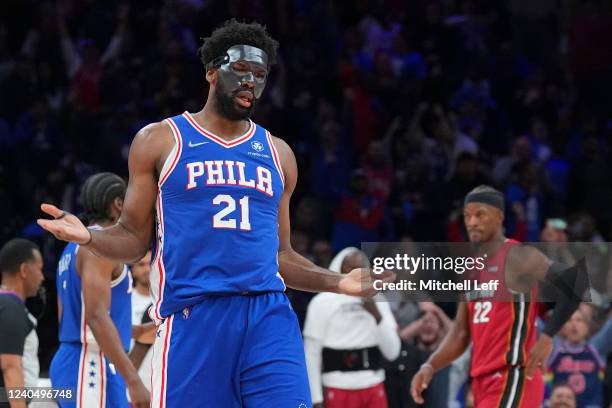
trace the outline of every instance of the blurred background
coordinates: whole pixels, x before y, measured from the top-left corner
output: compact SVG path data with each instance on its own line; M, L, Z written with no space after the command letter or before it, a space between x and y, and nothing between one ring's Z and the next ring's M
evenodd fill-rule
M83 181L97 171L112 171L127 178L127 156L132 137L144 125L185 111L196 112L203 106L208 90L196 49L217 25L230 17L263 23L280 43L279 64L274 67L254 120L288 142L297 155L300 177L292 202L293 247L325 268L340 249L366 241L464 241L461 212L462 197L473 187L485 183L498 187L507 196L506 235L525 241L612 241L612 2L585 0L351 0L141 0L121 1L65 0L61 1L3 0L0 16L0 214L0 243L20 235L41 244L45 262L47 305L39 324L41 370L45 371L57 345L57 314L55 302L55 268L64 245L43 232L35 223L41 202L50 202L78 214L78 194ZM291 292L295 308L302 321L311 295ZM604 294L612 285L605 273L596 284ZM33 300L31 309L41 311L41 300Z

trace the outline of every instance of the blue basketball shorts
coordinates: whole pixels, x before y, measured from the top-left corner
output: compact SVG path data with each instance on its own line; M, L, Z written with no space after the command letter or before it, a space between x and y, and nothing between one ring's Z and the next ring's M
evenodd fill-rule
M129 407L125 382L108 361L96 345L89 344L85 345L78 343L62 343L52 360L50 367L50 376L51 384L54 389L70 389L74 394L72 399L58 400L60 408L125 408Z
M302 339L297 319L285 294L281 292L269 292L264 294L225 296L211 296L168 317L158 326L154 345L152 368L152 407L159 408L189 407L198 408L258 408L262 407L297 408L311 408L311 402Z

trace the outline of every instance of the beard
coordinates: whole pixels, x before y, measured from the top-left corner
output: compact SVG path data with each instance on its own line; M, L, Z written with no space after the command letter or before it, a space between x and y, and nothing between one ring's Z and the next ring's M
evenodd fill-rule
M231 96L224 92L220 87L216 87L215 94L216 103L215 104L217 112L223 117L231 121L236 121L245 120L249 118L253 115L257 101L254 97L249 108L239 106L234 99L235 95L242 89L239 89L232 93Z

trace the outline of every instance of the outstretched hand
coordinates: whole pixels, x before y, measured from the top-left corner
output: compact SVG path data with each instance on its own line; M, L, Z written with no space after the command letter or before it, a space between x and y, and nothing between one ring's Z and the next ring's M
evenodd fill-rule
M41 227L50 232L58 239L71 242L74 242L81 245L85 245L89 243L91 239L91 233L79 219L74 215L64 211L50 204L42 204L40 209L44 212L52 216L55 219L38 219L37 222Z
M378 280L384 283L395 281L396 275L392 272L386 271L381 274L372 274L372 270L365 268L358 268L353 270L342 278L339 283L339 293L354 296L373 296L379 291L374 288L374 281Z

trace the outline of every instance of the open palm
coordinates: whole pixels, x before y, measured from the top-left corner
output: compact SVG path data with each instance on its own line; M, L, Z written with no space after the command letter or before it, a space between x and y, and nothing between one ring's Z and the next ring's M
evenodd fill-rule
M391 282L395 280L395 274L388 271L378 275L373 275L371 270L366 268L358 268L353 270L344 276L339 283L340 293L355 296L373 296L378 292L374 287L374 281L379 280L383 282Z
M50 232L57 238L61 240L83 244L87 243L90 239L90 232L80 220L74 215L66 212L50 204L41 204L41 210L55 218L51 220L47 219L38 219L37 222L41 227Z

